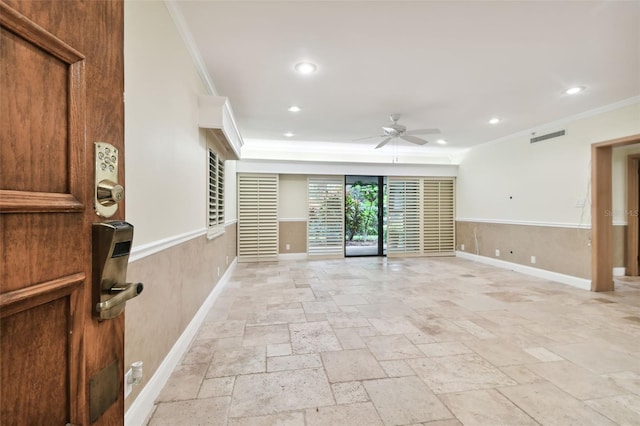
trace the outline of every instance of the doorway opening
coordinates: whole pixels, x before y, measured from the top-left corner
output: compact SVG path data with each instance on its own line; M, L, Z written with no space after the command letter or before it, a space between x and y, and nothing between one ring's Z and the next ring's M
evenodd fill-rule
M345 179L345 257L366 256L386 256L386 179L382 176L363 176L347 175Z

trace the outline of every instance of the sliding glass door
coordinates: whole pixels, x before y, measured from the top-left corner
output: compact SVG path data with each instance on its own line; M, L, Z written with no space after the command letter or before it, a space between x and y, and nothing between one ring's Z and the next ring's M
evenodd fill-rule
M386 224L385 199L386 195L385 184L385 178L381 176L345 176L345 256L381 256L386 254Z

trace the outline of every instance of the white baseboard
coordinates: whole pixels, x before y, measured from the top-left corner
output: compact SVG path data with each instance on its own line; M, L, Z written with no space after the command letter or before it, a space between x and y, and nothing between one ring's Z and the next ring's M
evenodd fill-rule
M565 284L585 290L591 290L591 280L586 279L537 268L482 256L477 255L465 252L457 251L455 256L465 259L475 261L505 269L515 270L514 271L541 278Z
M125 414L125 426L139 426L145 424L149 417L152 413L155 401L166 384L173 371L180 361L185 353L211 308L226 286L237 264L237 259L235 259L201 306L156 371L137 397Z
M625 276L626 271L626 267L614 267L613 270L613 275L614 277Z
M309 259L307 253L281 253L277 256L279 261L294 260L305 260Z

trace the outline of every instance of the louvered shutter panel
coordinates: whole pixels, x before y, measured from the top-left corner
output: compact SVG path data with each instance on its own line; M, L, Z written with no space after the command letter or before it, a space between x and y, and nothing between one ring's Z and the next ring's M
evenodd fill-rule
M387 185L388 190L387 203L387 252L389 255L398 254L421 254L421 208L420 201L421 197L420 190L420 179L416 178L389 178Z
M267 261L277 260L278 254L278 220L277 216L278 196L278 175L271 175L239 174L238 179L238 262Z
M308 256L343 256L344 252L344 178L340 176L314 177L308 177Z
M217 178L217 225L224 225L225 221L224 216L225 207L224 209L224 198L225 200L224 191L224 161L218 157Z
M424 178L423 183L423 250L424 254L431 255L453 254L455 250L455 210L454 183L453 179L434 179Z

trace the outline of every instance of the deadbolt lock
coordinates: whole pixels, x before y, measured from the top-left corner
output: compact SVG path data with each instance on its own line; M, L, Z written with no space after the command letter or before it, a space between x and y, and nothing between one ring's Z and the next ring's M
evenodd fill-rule
M96 196L99 203L103 206L112 206L117 203L123 200L124 196L124 188L120 185L108 179L104 179L98 183L97 191Z

